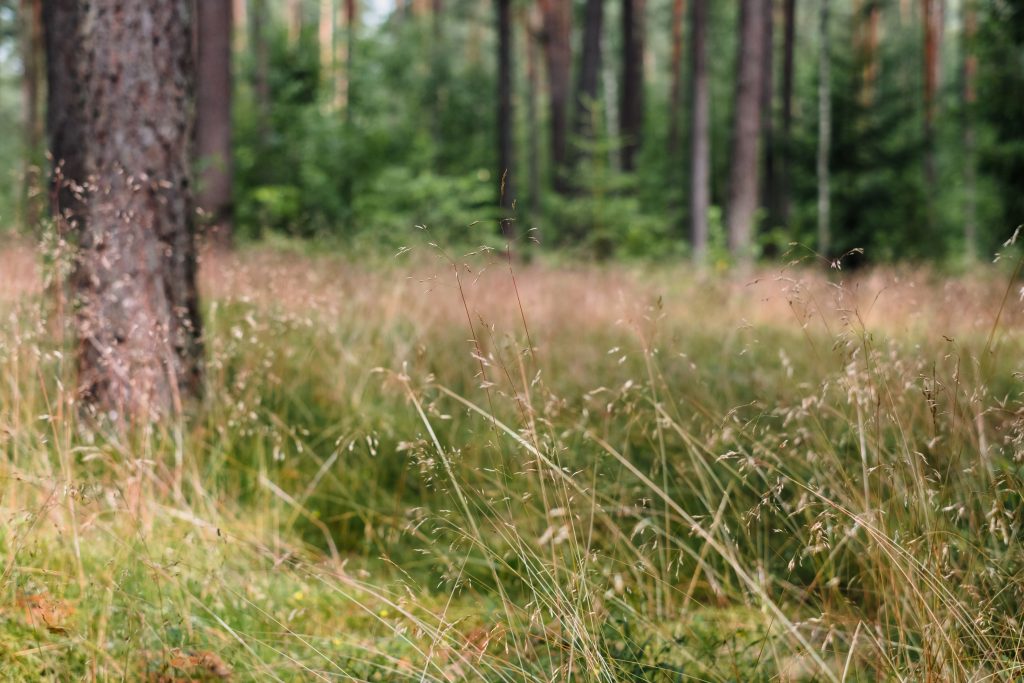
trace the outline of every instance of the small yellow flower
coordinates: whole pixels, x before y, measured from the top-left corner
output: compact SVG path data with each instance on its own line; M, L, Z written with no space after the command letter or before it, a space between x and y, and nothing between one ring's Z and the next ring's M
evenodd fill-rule
M293 593L291 597L293 601L299 602L303 601L304 597L304 593L300 590Z
M385 608L386 609L381 609L379 612L379 616L382 618L387 618L389 615L389 611Z

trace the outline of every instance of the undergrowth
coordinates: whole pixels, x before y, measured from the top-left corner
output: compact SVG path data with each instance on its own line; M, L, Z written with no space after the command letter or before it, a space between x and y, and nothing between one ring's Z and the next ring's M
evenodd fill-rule
M824 275L804 267L746 277L692 273L673 268L515 266L491 251L376 267L255 250L205 263L207 395L188 420L118 436L96 432L79 417L73 389L73 348L30 266L0 288L0 478L0 676L8 680L360 680L499 681L1016 680L1023 656L1021 523L1024 468L1019 300L995 269L951 280L918 270Z

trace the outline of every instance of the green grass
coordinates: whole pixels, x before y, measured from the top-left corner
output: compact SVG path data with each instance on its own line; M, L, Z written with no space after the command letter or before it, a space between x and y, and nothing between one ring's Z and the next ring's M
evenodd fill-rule
M312 680L550 681L1016 680L1023 655L1021 527L1024 461L1020 373L1024 317L1003 273L987 271L953 281L916 271L865 274L843 281L799 270L748 278L665 269L524 266L515 270L486 253L460 258L459 277L445 260L366 265L251 249L205 266L208 395L189 420L122 437L94 434L75 417L71 353L35 284L0 299L0 455L0 677L9 680L218 680Z

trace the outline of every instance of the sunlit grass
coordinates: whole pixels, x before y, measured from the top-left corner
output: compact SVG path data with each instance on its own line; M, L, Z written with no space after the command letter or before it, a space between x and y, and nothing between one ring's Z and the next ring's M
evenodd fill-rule
M63 346L30 251L0 251L0 305L6 325L0 333L0 513L0 656L10 679L223 678L246 680L503 680L1015 680L1022 655L1021 502L1024 482L1020 388L1022 310L1006 274L992 269L954 280L921 270L831 273L805 265L742 277L669 268L515 265L489 251L449 259L435 250L371 264L254 249L205 261L208 396L192 421L117 438L92 434L75 416L72 345Z

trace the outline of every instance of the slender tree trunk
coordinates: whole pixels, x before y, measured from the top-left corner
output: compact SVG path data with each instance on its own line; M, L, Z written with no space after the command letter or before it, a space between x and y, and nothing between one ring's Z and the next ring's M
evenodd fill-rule
M686 11L686 0L673 0L672 31L671 77L669 107L669 129L667 143L667 157L674 162L678 158L680 141L682 92L684 26Z
M829 158L831 143L831 96L829 22L829 0L820 0L819 25L819 82L818 86L819 128L817 160L818 203L818 252L825 258L829 257L831 237L830 222L830 191Z
M25 227L35 231L39 224L38 197L40 190L39 164L43 137L43 129L41 99L41 85L43 50L42 0L21 0L22 34L23 45L22 54L23 71L22 80L24 103L24 139L25 143L22 202L22 221Z
M498 65L497 120L497 131L499 174L499 204L502 208L501 233L507 239L512 239L514 235L514 224L512 220L512 211L515 198L514 137L514 122L513 99L514 84L513 75L513 55L512 0L497 0Z
M776 159L773 98L774 92L774 23L773 0L768 0L763 16L763 26L764 54L762 62L761 112L762 122L762 162L764 175L761 185L761 205L769 211L763 227L772 228L778 224L778 218L773 209L774 205L773 198L777 192L776 183Z
M782 225L788 225L791 213L790 176L792 149L792 132L794 77L794 59L796 12L796 0L784 0L784 31L781 108L782 112L782 133L777 196L778 216Z
M595 127L595 114L599 109L599 86L601 77L602 59L601 49L603 25L604 0L587 0L585 8L583 43L579 69L577 75L573 129L573 135L577 145L583 145L594 140L596 132ZM578 147L573 159L577 162L581 156Z
M637 155L642 143L644 112L644 46L645 0L622 0L622 29L623 33L622 48L623 70L620 108L621 164L623 171L630 172L635 170Z
M526 42L525 50L527 61L527 91L526 95L528 140L528 180L529 206L532 217L536 217L540 213L541 185L541 168L539 144L540 136L537 95L540 87L537 60L537 43L536 36L540 30L541 20L532 7L523 14L524 35Z
M729 196L727 212L729 248L732 254L740 261L750 260L752 253L753 222L758 202L758 145L762 123L761 114L763 77L762 66L765 51L763 14L767 8L767 0L742 0L739 22L739 50L733 124Z
M937 97L940 80L940 58L943 17L943 0L923 0L924 60L924 134L925 156L924 162L925 178L929 191L927 196L932 197L937 187L936 140ZM929 207L929 224L933 223L932 211Z
M233 35L233 49L235 54L247 54L249 50L249 41L248 0L231 0L232 4L232 15L234 28Z
M568 194L570 190L568 160L568 101L570 88L571 44L570 38L571 22L571 0L540 0L544 24L544 41L548 78L550 140L553 188L560 194Z
M301 37L304 21L304 13L303 0L285 0L285 18L288 41L290 45L296 45Z
M198 32L196 110L196 156L199 168L199 177L197 203L201 211L210 243L221 248L231 245L233 209L232 106L232 71L231 67L232 7L230 0L203 0L196 4Z
M962 54L963 58L962 73L963 86L962 93L965 202L964 213L964 235L966 256L969 262L977 261L977 176L975 151L976 145L974 122L974 111L977 99L976 84L978 61L976 52L977 14L976 0L964 0L961 6L963 29L963 39Z
M879 72L878 51L880 31L881 9L878 1L872 0L862 12L863 16L857 18L862 34L858 50L861 63L861 85L860 100L861 106L867 109L873 106L875 97L875 87Z
M253 81L253 91L255 95L258 118L258 126L264 139L270 134L271 120L271 97L269 81L269 64L270 60L268 31L269 27L268 0L252 0L251 31L251 43L253 47L254 58Z
M336 101L336 95L334 91L337 85L336 71L335 26L336 13L334 0L320 0L319 5L318 35L320 76L320 87L324 94L323 101L328 110L332 109Z
M69 159L79 160L90 180L80 207L79 249L74 286L78 298L79 390L84 402L96 408L100 416L123 425L181 412L186 398L199 394L201 382L201 350L189 177L192 103L192 29L190 0L95 0L87 5L72 1L49 3L48 45L52 73L65 66L70 55L85 65L51 81L50 133L69 168Z
M692 0L691 49L692 78L691 83L691 147L690 198L691 238L694 260L701 264L706 258L708 242L708 215L710 208L711 179L710 174L710 89L707 45L709 0Z

